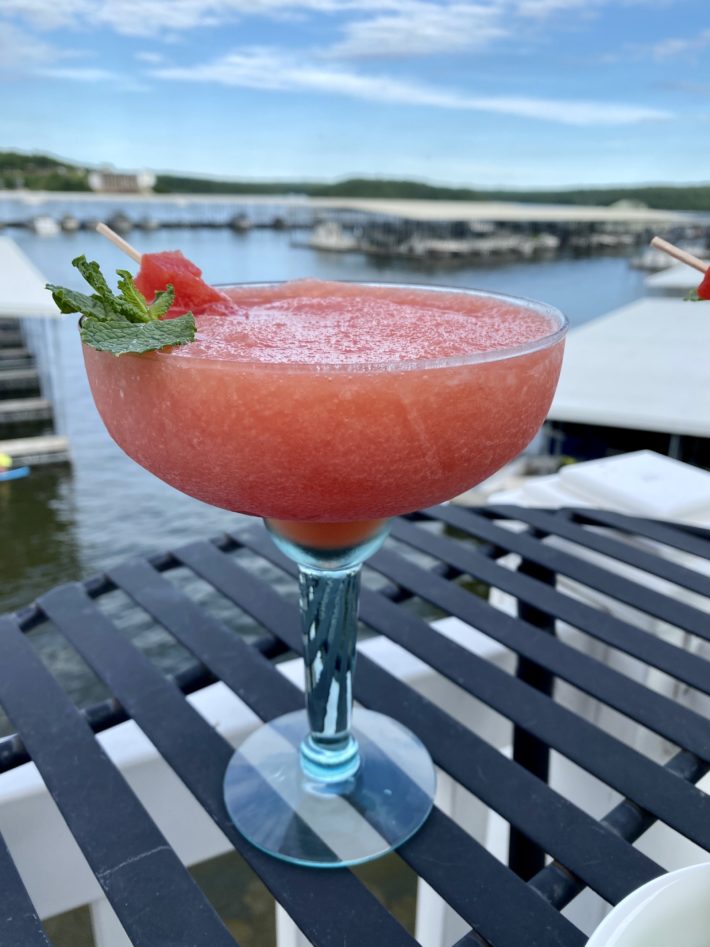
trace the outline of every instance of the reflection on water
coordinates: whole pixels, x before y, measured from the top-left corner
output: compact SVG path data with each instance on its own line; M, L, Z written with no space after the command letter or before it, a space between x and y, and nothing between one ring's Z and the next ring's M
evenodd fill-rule
M71 473L70 468L39 468L29 477L16 481L0 482L0 521L2 525L2 540L0 544L0 612L19 608L53 585L74 579L80 571L80 557L75 529L75 515L72 509Z

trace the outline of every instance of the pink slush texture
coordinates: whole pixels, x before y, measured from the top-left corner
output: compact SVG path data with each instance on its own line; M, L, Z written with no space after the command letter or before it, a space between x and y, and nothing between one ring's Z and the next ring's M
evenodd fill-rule
M522 344L552 334L557 328L547 316L508 303L460 294L343 285L308 281L261 289L229 290L236 307L233 316L200 316L198 342L171 351L119 358L85 347L85 359L96 404L113 439L138 463L183 492L219 507L274 519L331 522L378 519L424 507L456 495L490 475L529 444L549 408L560 369L563 343L494 361L432 367L431 361ZM408 362L406 369L381 363Z

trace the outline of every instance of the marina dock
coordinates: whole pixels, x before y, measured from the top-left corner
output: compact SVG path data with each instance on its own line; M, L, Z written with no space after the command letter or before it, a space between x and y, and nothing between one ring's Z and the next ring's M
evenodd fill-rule
M639 225L643 227L685 225L692 219L687 213L624 205L598 206L525 203L521 202L346 198L311 198L308 203L317 209L347 211L413 221L451 221L505 223L594 224Z
M15 466L68 462L69 458L69 445L66 437L56 433L56 423L49 372L43 373L37 359L48 355L41 343L52 330L47 327L58 315L50 296L44 288L44 279L11 239L1 237L0 242L0 388L0 453L10 455ZM28 341L26 326L30 320L41 323L42 332L32 332L32 342Z
M610 432L619 431L628 451L631 432L645 432L649 437L639 439L656 450L665 438L667 448L661 452L706 464L710 440L710 309L710 304L686 302L678 299L644 298L570 332L559 386L548 416L553 428L562 429L567 435L593 437L596 429L600 440L610 441Z

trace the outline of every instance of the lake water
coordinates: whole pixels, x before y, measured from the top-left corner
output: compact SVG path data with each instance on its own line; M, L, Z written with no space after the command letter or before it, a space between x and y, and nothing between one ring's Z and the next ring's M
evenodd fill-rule
M60 427L69 437L73 462L70 467L37 468L28 479L0 485L0 578L0 612L18 608L57 583L87 577L132 554L156 551L231 528L243 517L212 509L168 487L130 461L110 440L93 406L84 372L74 317L53 324L55 343L51 366ZM603 257L501 265L496 267L444 266L424 269L421 264L319 252L291 245L289 233L263 229L240 235L227 229L207 230L188 229L136 234L135 241L142 251L179 247L200 265L211 282L290 279L306 275L329 279L422 282L491 289L545 300L566 311L573 327L643 295L643 277L621 257ZM70 262L79 252L98 260L106 273L126 264L125 259L107 242L90 231L48 238L16 230L11 235L49 281L79 288L81 282Z

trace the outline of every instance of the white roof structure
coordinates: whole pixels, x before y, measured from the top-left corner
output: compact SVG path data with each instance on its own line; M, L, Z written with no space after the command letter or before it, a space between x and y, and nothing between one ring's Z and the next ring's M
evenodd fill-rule
M49 293L44 287L46 281L39 271L12 239L0 236L0 318L58 318L60 314Z
M681 263L647 277L645 284L647 288L653 292L684 295L692 289L696 288L702 279L702 274L690 267Z
M572 331L568 339L559 386L548 417L556 421L652 431L710 438L710 302L687 302L659 297L642 299Z
M309 206L331 209L349 210L419 221L452 221L545 222L634 223L648 225L688 222L690 215L681 212L622 206L600 206L558 205L508 202L427 200L348 198L309 198Z

